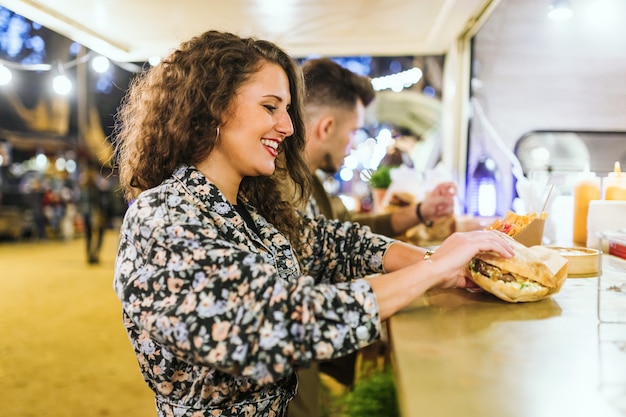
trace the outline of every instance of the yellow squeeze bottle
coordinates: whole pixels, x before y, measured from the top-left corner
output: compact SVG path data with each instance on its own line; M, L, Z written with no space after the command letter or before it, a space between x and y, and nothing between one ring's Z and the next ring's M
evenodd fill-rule
M573 194L574 202L573 242L579 246L585 246L587 241L587 220L590 200L599 200L601 195L601 179L592 172L585 172L581 177L575 186Z
M616 161L614 165L614 171L609 173L607 177L603 180L604 192L604 200L626 200L626 173L621 171L620 162Z

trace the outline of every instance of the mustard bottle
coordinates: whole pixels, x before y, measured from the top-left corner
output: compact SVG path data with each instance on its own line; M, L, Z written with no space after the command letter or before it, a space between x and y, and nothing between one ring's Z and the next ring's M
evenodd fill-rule
M614 171L609 173L607 177L603 179L604 197L605 200L626 200L626 173L621 171L620 162L616 161L614 165Z
M600 177L596 176L594 172L587 172L582 174L573 191L574 205L573 241L576 245L585 246L587 242L587 221L590 200L599 200L601 196L601 182Z

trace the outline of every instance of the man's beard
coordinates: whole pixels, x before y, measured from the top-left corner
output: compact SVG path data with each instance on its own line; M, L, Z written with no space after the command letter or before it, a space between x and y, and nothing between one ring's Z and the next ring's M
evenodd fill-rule
M339 168L339 167L334 164L333 161L332 157L330 153L326 153L324 156L324 160L323 164L318 168L322 171L327 174L332 175L336 174L338 172Z

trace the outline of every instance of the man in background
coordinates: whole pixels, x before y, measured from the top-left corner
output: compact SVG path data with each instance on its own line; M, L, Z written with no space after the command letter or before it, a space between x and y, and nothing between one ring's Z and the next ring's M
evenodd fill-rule
M329 59L322 58L305 61L302 66L307 94L305 100L306 142L305 152L313 182L314 190L306 209L309 215L319 215L344 221L351 221L370 226L375 233L391 236L397 236L422 222L429 224L439 218L453 214L456 187L454 183L444 183L437 186L420 205L413 203L384 214L359 214L348 211L339 198L328 194L316 173L317 169L332 175L339 170L352 147L355 134L364 126L365 108L375 99L375 92L368 77L357 75ZM351 387L353 383L356 358L354 354L336 360L314 364L310 368L298 371L299 386L296 397L289 406L289 417L315 417L320 415L319 394L319 372L324 372L345 386Z

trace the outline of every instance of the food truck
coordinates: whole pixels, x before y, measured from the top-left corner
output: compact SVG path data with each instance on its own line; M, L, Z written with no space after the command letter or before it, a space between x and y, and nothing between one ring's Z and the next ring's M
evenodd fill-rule
M16 190L6 178L18 171L10 166L43 155L48 162L63 156L97 158L104 164L110 154L102 114L110 114L114 104L98 113L94 106L106 96L89 96L87 65L103 56L125 77L124 86L133 75L154 64L181 41L211 28L273 40L300 61L319 56L328 56L372 77L379 94L368 111L366 131L338 175L326 178L328 186L356 210L373 210L371 179L388 149L405 129L417 139L409 153L410 166L396 168L387 188L412 192L419 199L440 179L456 181L459 189L453 230L483 229L508 213L547 213L546 223L537 243L571 251L572 256L593 257L583 263L594 272L570 278L557 297L526 304L507 304L476 291L434 292L424 296L388 322L401 415L538 417L591 415L617 417L626 415L625 314L606 315L601 306L611 305L623 313L623 300L606 304L600 279L612 282L610 297L623 296L625 266L619 256L601 256L601 242L573 242L576 218L575 189L585 176L607 179L626 167L626 24L626 0L441 0L247 1L213 2L194 0L179 3L166 1L2 0L5 9L51 30L82 47L55 63L37 67L40 74L73 74L76 87L61 106L67 110L61 134L69 148L49 150L41 136L22 136L0 118L0 194L0 216L18 216ZM599 206L582 217L595 225L594 234L626 230L624 205L619 202ZM6 68L16 77L33 69L32 63L11 61L5 53L0 60L0 82ZM15 149L30 149L33 154L15 159ZM15 237L15 221L0 222ZM596 201L603 200L607 193L600 187Z
M61 70L75 77L79 86L73 90L76 113L75 130L62 132L88 152L103 144L111 120L103 121L104 132L91 124L90 101L80 83L89 83L91 72L82 68L95 58L105 56L126 79L142 69L141 65L164 55L181 40L212 27L274 40L301 61L313 56L327 56L342 60L354 68L360 67L378 83L379 95L370 112L370 135L379 143L375 150L369 140L334 181L337 192L356 208L361 208L368 191L362 171L375 171L383 150L393 142L379 130L404 124L422 139L414 152L415 176L407 179L417 184L437 166L435 179L443 175L459 184L458 214L472 217L461 217L462 227L479 227L491 218L504 215L508 211L541 210L541 199L519 194L535 171L590 171L604 177L618 161L625 166L622 76L626 63L621 54L624 43L619 20L625 4L617 0L588 1L508 0L421 1L311 2L236 2L216 8L198 1L192 7L172 12L169 2L146 5L146 19L133 19L123 5L113 2L93 8L89 2L76 8L73 2L30 2L15 0L2 2L6 9L29 19L83 47L82 52L62 56L66 61L38 68L41 76ZM564 225L549 225L549 239L554 242L569 238L572 213L567 210L569 202L556 201L557 209L567 213L558 217ZM32 71L31 64L10 62L5 53L4 66L18 74ZM428 180L414 192L423 194L429 187ZM418 78L407 81L402 77L417 71ZM556 191L571 195L571 185ZM398 86L389 83L393 78L405 83ZM114 104L103 112L114 113ZM99 155L107 154L107 150L97 149Z

